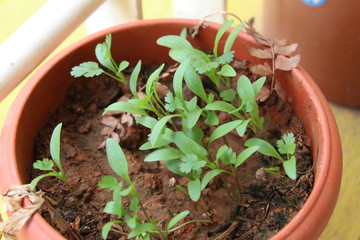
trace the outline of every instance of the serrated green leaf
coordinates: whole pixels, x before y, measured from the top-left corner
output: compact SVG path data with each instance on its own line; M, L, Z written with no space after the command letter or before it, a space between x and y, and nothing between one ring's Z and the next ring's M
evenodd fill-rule
M291 156L291 158L290 159L283 162L283 166L285 171L287 175L290 179L296 180L296 160L295 156Z
M188 189L189 195L192 201L196 202L200 199L201 193L201 184L200 179L196 179L189 182L188 183Z
M231 149L233 148L227 147L223 153L220 157L221 160L224 165L233 164L235 164L236 158L236 153Z
M236 169L238 167L247 160L250 156L256 152L259 148L258 146L252 146L254 147L250 147L245 149L240 153L236 159L235 164Z
M47 171L52 170L53 166L54 166L54 162L47 158L45 158L41 160L37 160L37 161L33 163L33 167L36 169L42 170L43 171Z
M119 217L123 216L122 215L122 206L116 202L114 201L110 201L108 202L107 202L103 211L106 213L115 215Z
M183 156L183 155L180 150L170 147L164 147L166 148L159 149L157 150L152 152L146 156L144 160L145 162L162 161L170 160L174 159L178 159Z
M232 62L234 57L234 52L236 51L232 51L225 53L220 56L216 58L216 62L217 60L220 64L224 64Z
M214 45L213 52L215 56L215 59L218 55L218 45L221 38L228 29L230 28L234 21L233 20L229 20L224 23L223 23L217 32L215 39Z
M165 104L165 109L170 112L173 112L178 109L183 110L183 106L181 100L177 97L176 96L174 97L172 92L169 91L165 97L164 99L167 104Z
M153 232L157 232L158 230L156 224L152 223L138 223L135 228L129 233L128 238L132 238L137 236L141 234L144 234Z
M30 188L31 190L35 190L36 186L40 180L46 177L53 176L59 178L59 176L57 172L49 172L51 173L44 174L37 177L32 180L30 184Z
M196 171L200 170L206 165L206 161L203 161L199 159L197 155L193 154L189 154L184 157L181 158L181 162L179 166L180 167L180 171L184 173L189 173L193 170Z
M233 67L232 68L229 64L225 64L225 66L224 64L219 72L216 72L220 75L227 77L235 77L237 73L236 72Z
M138 98L137 87L137 82L141 68L141 64L142 64L141 60L139 60L132 72L130 76L130 78L129 83L131 92L135 98Z
M242 21L241 23L236 26L232 31L226 41L224 48L224 53L226 53L230 52L233 45L236 39L244 24Z
M258 148L258 150L257 151L265 155L274 157L278 159L283 162L283 159L271 144L261 139L257 138L251 138L244 143L245 146L250 148L251 147L257 146Z
M221 92L220 91L220 96L222 99L223 100L228 102L232 102L235 98L236 94L236 91L232 89L227 89L225 90Z
M165 65L166 64L163 64L153 72L149 77L147 81L145 91L146 95L150 95L153 90L153 88L155 84L158 80L161 72L163 69Z
M113 191L117 189L121 189L122 187L122 183L119 183L117 179L113 176L103 176L99 182L98 183L98 187L103 188L109 189Z
M114 139L110 138L109 137L106 141L106 153L108 160L109 163L113 171L122 178L128 183L130 183L131 182L128 174L128 166L125 154L120 146Z
M148 115L145 111L129 101L121 101L114 103L107 107L104 111L103 115L110 111L118 111L130 113L135 114L143 115L147 116Z
M229 122L222 125L221 125L214 130L210 136L209 140L209 144L213 142L215 140L225 135L231 131L239 126L243 121L244 120L234 120L236 121Z
M278 140L277 143L277 147L280 153L283 154L294 154L295 152L296 147L295 138L293 133L287 133L282 136L282 139Z
M188 215L189 215L190 212L187 210L185 210L178 214L173 217L169 222L167 226L167 231L169 232L172 228L174 226L184 218Z
M208 62L203 59L204 58L199 58L195 60L194 60L192 64L192 65L198 73L203 74L204 74L212 70L216 69L219 65L219 63L217 62Z
M100 68L98 64L95 62L85 62L83 63L82 63L77 66L73 67L71 72L70 73L72 76L77 77L83 76L86 77L92 77L101 75L104 71L104 70Z
M215 169L210 171L205 174L202 180L201 186L201 190L204 190L210 181L217 176L222 173L226 171L219 169Z
M61 133L62 123L61 123L57 125L53 131L50 142L50 152L52 159L58 167L62 173L63 171L60 160L60 143Z

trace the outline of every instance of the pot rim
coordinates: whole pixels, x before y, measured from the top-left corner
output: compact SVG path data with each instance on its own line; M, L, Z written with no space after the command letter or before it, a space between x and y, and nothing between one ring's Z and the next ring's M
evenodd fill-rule
M316 150L322 164L315 178L313 189L303 206L290 222L275 235L269 239L273 240L287 238L294 230L300 226L307 217L307 215L323 204L320 200L324 198L324 195L333 195L338 196L341 178L342 164L341 147L339 135L333 115L327 102L320 90L310 76L306 73L302 67L298 67L290 73L300 79L304 87L311 97L311 106L317 110L320 123L320 127L323 134L319 136L319 141L323 147ZM4 123L0 140L0 147L5 143L9 144L9 137L11 142L10 149L7 149L5 159L15 159L16 155L15 148L15 137L10 136L16 136L16 127L11 126L19 126L21 112L31 93L37 86L39 80L54 66L62 59L76 49L101 36L105 36L108 32L123 31L145 25L149 26L167 24L196 25L201 20L187 19L172 19L164 19L142 20L128 23L111 27L90 35L74 43L57 54L41 67L29 80L20 92L13 104ZM1 190L5 191L10 184L22 184L18 171L18 167L14 161L2 161L2 166L0 169L0 176L6 175L11 177L5 179L1 177ZM39 213L36 213L30 224L26 224L19 234L25 236L29 228L33 228L54 234L63 239L65 239L42 218ZM328 182L329 176L335 179L331 181L338 182L337 187L333 189L325 188ZM241 36L247 40L253 42L252 38L247 34L241 32ZM212 27L220 26L220 24L207 22ZM302 226L306 228L312 228L312 226ZM331 161L329 159L336 159ZM335 165L340 167L333 167Z

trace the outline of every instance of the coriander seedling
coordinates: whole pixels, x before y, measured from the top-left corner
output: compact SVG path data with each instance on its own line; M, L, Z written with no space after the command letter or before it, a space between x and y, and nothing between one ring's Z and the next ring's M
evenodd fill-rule
M92 61L81 63L80 65L73 67L70 73L72 76L77 77L83 76L86 77L92 77L101 75L103 73L127 85L127 81L122 71L128 67L129 62L123 60L118 66L112 57L111 52L111 43L112 41L111 34L107 34L104 42L97 45L95 50L95 54L97 59L103 67L110 71L110 73L99 67L98 63Z
M30 184L30 187L33 191L40 180L46 177L53 176L59 179L63 182L70 187L65 175L65 173L62 167L60 160L60 136L62 124L61 123L57 125L53 131L50 142L50 152L52 159L46 158L34 162L33 167L42 171L50 171L50 172L39 176L33 179ZM54 162L57 167L58 167L59 171L54 170Z

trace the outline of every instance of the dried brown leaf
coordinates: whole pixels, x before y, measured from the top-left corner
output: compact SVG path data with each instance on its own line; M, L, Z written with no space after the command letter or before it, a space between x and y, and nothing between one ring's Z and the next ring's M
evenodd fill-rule
M289 56L297 49L298 45L297 43L293 43L293 44L282 46L275 45L274 47L274 51L276 55L277 54L285 56Z
M267 76L272 74L272 70L270 66L266 61L264 64L251 65L249 68L252 73L262 76Z
M123 113L120 119L121 124L127 124L129 127L133 125L134 123L134 119L132 114L128 113Z
M288 40L284 39L272 39L273 44L279 46L285 46L289 44Z
M272 59L272 57L271 50L268 48L262 49L256 48L249 46L245 46L245 47L250 54L251 55L260 59Z
M252 36L256 42L264 46L271 47L272 45L271 40L267 38L263 36L263 35L256 31L253 25L254 22L251 18L247 23L245 28L248 34Z
M120 130L119 136L120 138L124 136L126 132L125 128L124 127L121 123L118 123L117 127L115 128L118 130Z
M97 149L104 149L106 144L106 140L104 140L98 145Z
M114 132L112 133L111 134L111 138L117 142L118 144L120 142L120 138L118 134Z
M105 127L101 129L100 134L100 136L110 136L111 134L114 130L113 128L106 126Z
M30 190L30 185L29 184L25 185L21 185L11 186L7 192L3 196L2 194L3 209L9 211L11 210L11 213L7 221L0 222L0 229L4 235L8 239L16 239L15 234L18 230L20 230L36 211L41 207L44 202L41 191L35 192ZM23 207L23 202L25 198L29 199L32 204L25 207Z
M281 86L279 82L276 82L275 87L276 88L274 88L280 98L285 101L287 100L287 99L286 95L287 96L285 91Z
M259 92L256 98L256 101L262 102L266 101L269 97L271 92L269 88L265 86L262 86L262 87Z
M300 61L300 55L296 55L296 56L288 58L282 56L278 56L275 61L275 69L277 69L285 71L290 71L294 68L297 67Z
M111 116L104 116L106 117L102 117L101 122L103 125L113 128L111 129L115 129L117 124L119 121L118 119Z

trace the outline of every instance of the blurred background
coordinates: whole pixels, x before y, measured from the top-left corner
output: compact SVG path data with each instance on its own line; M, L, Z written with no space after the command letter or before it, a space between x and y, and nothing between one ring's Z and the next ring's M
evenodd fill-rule
M360 66L360 16L357 12L360 8L360 2L356 0L339 1L333 0L208 0L107 0L97 11L74 31L57 47L53 53L47 55L46 62L50 57L76 41L91 33L119 22L133 21L139 18L145 19L183 17L201 18L206 15L221 10L231 12L245 20L255 16L257 29L269 36L277 38L285 38L300 44L299 52L302 56L302 64L318 83L329 100L339 128L343 149L343 174L342 185L337 205L327 227L321 236L320 240L360 240L360 208L360 176L357 171L360 167L360 102L360 80L356 73ZM60 0L0 0L0 46L5 43L7 38L13 33L36 12L50 2L55 2ZM1 97L0 108L0 130L12 103L21 88L28 79L28 77L5 98ZM222 17L217 16L211 20L222 21ZM59 1L63 4L70 4L70 1ZM41 24L33 29L42 28ZM11 52L16 49L7 49Z

